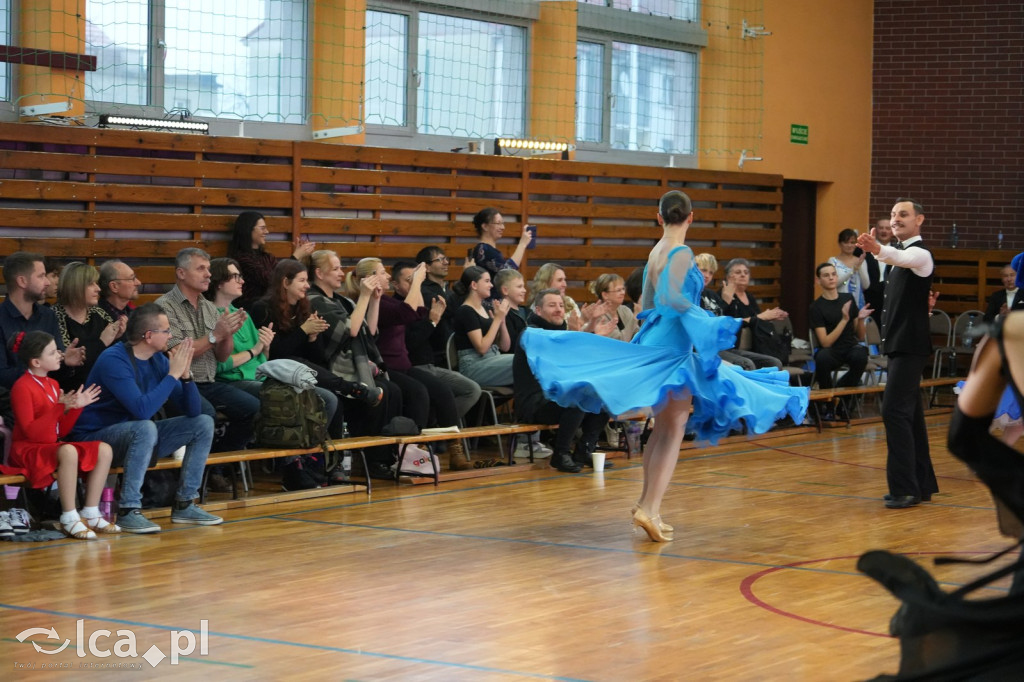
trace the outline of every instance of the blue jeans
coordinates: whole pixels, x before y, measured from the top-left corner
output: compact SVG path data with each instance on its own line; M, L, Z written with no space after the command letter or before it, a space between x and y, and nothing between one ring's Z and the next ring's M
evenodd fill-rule
M486 354L482 356L473 349L466 349L458 351L459 365L459 372L471 379L481 386L513 386L513 380L512 366L514 354L501 354L497 347L492 345Z
M227 382L196 383L201 397L202 412L215 420L218 409L228 418L228 429L218 444L223 451L244 450L253 432L253 421L260 408L258 396L254 397L245 391Z
M124 470L120 500L121 508L141 508L141 490L147 468L156 463L157 459L168 456L182 446L186 446L176 498L180 501L190 501L197 497L213 437L214 426L213 419L204 414L193 417L182 416L153 421L149 420L127 421L109 426L91 433L75 435L82 441L102 441L111 446L113 453L112 466L123 466Z

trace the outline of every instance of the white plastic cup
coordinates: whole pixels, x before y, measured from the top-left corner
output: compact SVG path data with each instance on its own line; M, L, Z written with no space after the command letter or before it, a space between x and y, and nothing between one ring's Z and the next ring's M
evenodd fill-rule
M603 472L605 466L606 452L593 452L592 455L592 461L593 467L595 472Z

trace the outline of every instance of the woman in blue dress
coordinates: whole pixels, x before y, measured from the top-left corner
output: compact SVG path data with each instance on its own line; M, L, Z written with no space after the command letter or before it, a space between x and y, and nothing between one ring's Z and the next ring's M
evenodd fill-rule
M809 389L789 387L787 373L771 369L745 371L721 363L717 351L732 347L740 322L732 317L713 317L698 305L704 280L684 239L693 218L690 197L676 190L661 197L657 219L664 235L650 253L644 276L641 315L643 325L630 344L592 334L527 329L521 339L533 372L549 398L562 406L575 406L589 412L625 413L651 407L656 415L655 426L643 453L643 490L633 512L633 525L641 527L654 542L672 541L672 528L660 520L660 506L671 479L688 422L699 439L713 442L744 423L752 433L765 433L777 420L789 415L797 424L803 421L808 401Z

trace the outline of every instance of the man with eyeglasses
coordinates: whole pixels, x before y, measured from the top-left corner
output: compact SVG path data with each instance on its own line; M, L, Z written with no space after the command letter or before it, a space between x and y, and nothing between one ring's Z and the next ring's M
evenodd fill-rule
M421 290L425 307L430 310L437 299L445 301L445 308L431 330L427 329L425 324L431 324L429 320L417 327L415 331L410 327L413 338L406 338L411 355L424 347L422 339L426 338L433 355L432 360L426 361L421 357L412 358L414 364L432 364L442 368L446 366L446 346L448 338L452 334L451 317L455 306L449 305L450 291L448 285L449 261L442 249L436 246L429 246L422 249L416 256L416 263L426 263L426 278L421 286Z
M197 525L218 525L223 520L203 510L195 504L213 438L214 424L212 418L202 413L201 399L190 370L194 350L192 339L185 339L164 357L171 334L168 318L160 306L150 303L139 307L129 317L125 334L126 343L115 343L102 352L90 372L86 385L98 385L101 390L99 399L82 412L71 435L108 443L113 451L113 465L124 467L119 506L118 524L124 532L143 534L159 532L160 527L141 514L142 487L147 468L184 446L185 452L170 522ZM168 400L179 409L183 415L154 421L153 417Z
M98 305L109 314L115 320L128 316L136 307L133 302L137 299L140 293L141 283L131 267L119 260L115 259L104 262L99 269L100 300ZM114 341L121 341L123 335Z

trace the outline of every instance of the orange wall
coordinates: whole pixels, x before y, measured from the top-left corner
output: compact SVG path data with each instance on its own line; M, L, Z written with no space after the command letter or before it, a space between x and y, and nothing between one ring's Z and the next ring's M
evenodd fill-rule
M867 0L762 0L764 27L773 35L756 39L764 42L763 74L764 82L762 139L756 153L763 161L745 163L745 171L782 174L786 179L814 181L819 183L817 211L816 262L821 262L838 251L836 240L839 230L850 227L862 230L868 225L871 149L873 3ZM701 157L700 168L737 171L738 152L730 158ZM790 143L790 124L809 125L808 145ZM735 0L732 5L743 5L746 0ZM720 12L707 6L704 12Z

